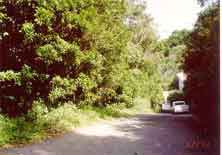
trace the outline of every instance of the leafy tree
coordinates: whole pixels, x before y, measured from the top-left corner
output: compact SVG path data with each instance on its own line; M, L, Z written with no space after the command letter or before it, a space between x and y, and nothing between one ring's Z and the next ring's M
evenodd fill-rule
M155 59L159 53L152 54L152 47L157 41L157 37L156 32L153 26L153 21L151 17L147 14L145 12L146 1L129 0L129 8L127 14L127 24L130 31L132 35L132 38L128 44L128 61L130 69L124 79L124 84L129 92L134 96L140 96L144 97L149 98L151 103L151 107L158 111L159 110L159 106L162 101L162 82L160 79L160 74L158 70L159 59Z
M151 49L152 53L156 56L158 60L158 64L157 67L160 73L163 88L166 90L172 89L173 83L177 73L181 71L181 64L182 56L186 49L186 43L188 42L189 38L190 31L189 31L185 29L181 29L183 30L178 30L173 32L168 38L161 40L152 43Z
M183 45L186 43L189 38L189 34L190 34L189 30L183 29L181 30L177 30L173 32L172 33L167 39L167 41L166 41L169 47L171 48L176 46Z
M151 48L152 43L156 41L157 39L156 31L154 27L153 26L153 20L151 16L145 12L146 6L146 1L142 0L143 1L131 0L130 0L128 6L127 16L127 20L130 30L133 34L132 40L133 44L137 45L141 47L142 47L143 52L145 52Z
M42 0L38 1L26 0L0 0L0 44L1 48L0 53L0 107L2 112L14 117L25 114L32 108L33 101L40 99L48 108L55 107L65 103L73 103L78 105L89 104L99 106L105 106L108 104L125 102L132 105L133 98L137 96L152 96L151 94L161 94L161 88L158 84L157 90L151 89L155 87L154 76L157 80L159 76L155 71L155 61L149 64L145 64L144 53L155 39L155 35L150 17L143 13L145 8L143 3L135 3L136 1L108 0L104 1L100 0ZM128 18L133 18L138 24L127 23ZM133 8L131 12L129 8Z
M186 98L192 103L192 111L195 116L204 125L211 128L217 126L219 117L219 10L218 3L210 6L202 12L201 12L197 21L194 29L191 35L189 43L187 45L187 51L184 55L184 61L183 68L188 76L188 79L186 83L186 90L185 88Z
M73 0L43 0L39 1L23 0L16 1L10 0L0 0L0 24L1 30L0 34L1 56L1 78L1 89L0 106L3 110L2 111L12 116L20 115L27 112L31 108L33 100L40 98L44 99L48 107L57 104L63 103L69 100L78 103L83 100L87 100L87 94L92 93L97 94L97 88L104 87L108 87L106 83L110 79L114 70L113 66L120 64L125 61L123 57L128 40L127 28L124 24L125 10L125 6L124 2L120 0L115 2L111 0L106 1L84 0L77 1ZM111 30L109 25L113 25ZM12 103L9 107L9 102Z

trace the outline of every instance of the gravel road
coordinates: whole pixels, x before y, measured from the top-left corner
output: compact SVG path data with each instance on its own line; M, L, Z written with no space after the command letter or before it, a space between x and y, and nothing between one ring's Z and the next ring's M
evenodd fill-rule
M190 126L191 119L190 115L182 115L160 114L153 115L147 114L142 114L132 117L119 119L112 121L105 121L83 128L78 128L71 132L59 137L48 140L39 144L34 144L26 146L22 148L15 148L0 150L0 155L217 155L217 153L213 151L213 143L200 138L202 143L195 144L198 135Z

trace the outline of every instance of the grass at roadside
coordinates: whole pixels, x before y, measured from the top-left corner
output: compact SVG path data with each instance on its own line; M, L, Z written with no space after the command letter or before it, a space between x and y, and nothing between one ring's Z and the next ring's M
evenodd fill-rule
M139 98L141 99L136 99L136 104L132 107L128 108L124 105L116 104L103 108L93 107L89 106L85 106L81 108L77 108L73 105L67 104L49 112L44 112L44 108L40 106L35 107L35 111L30 114L30 120L26 118L22 117L14 119L10 119L1 115L0 116L0 147L8 147L16 145L21 145L29 143L38 142L49 137L55 136L71 130L77 127L88 125L95 122L100 120L117 118L122 117L126 117L134 115L138 113L154 113L149 107L149 103L147 100ZM33 116L36 118L32 120Z

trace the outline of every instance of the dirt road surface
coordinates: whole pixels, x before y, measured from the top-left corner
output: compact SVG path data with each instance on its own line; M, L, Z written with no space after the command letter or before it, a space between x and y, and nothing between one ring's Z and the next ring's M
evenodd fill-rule
M0 155L217 155L217 152L212 152L213 142L204 140L200 140L200 142L196 142L198 133L195 133L190 126L191 119L190 115L155 114L154 115L146 114L141 114L133 117L120 119L112 121L106 121L82 128L78 128L71 132L59 137L48 140L39 144L28 145L22 148L15 148L0 150Z

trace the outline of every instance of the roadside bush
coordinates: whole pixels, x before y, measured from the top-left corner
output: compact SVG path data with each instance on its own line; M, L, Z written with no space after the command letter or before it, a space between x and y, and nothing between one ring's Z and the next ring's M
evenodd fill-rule
M25 115L26 120L32 122L38 121L40 122L44 120L42 120L44 115L46 115L49 111L49 110L45 104L44 104L42 99L40 99L35 101L34 101L32 105L32 108L30 109L29 110L27 114L28 115Z
M154 104L153 110L158 113L161 112L162 108L161 110L161 104L157 103L159 104Z
M134 99L136 99L132 97L125 94L121 94L123 95L119 95L119 103L125 103L125 106L128 108L130 108L134 106L134 104L137 104L135 103L134 103Z
M109 88L99 88L99 90L97 92L98 97L97 104L101 106L104 106L117 102L117 95L115 91L113 89Z

